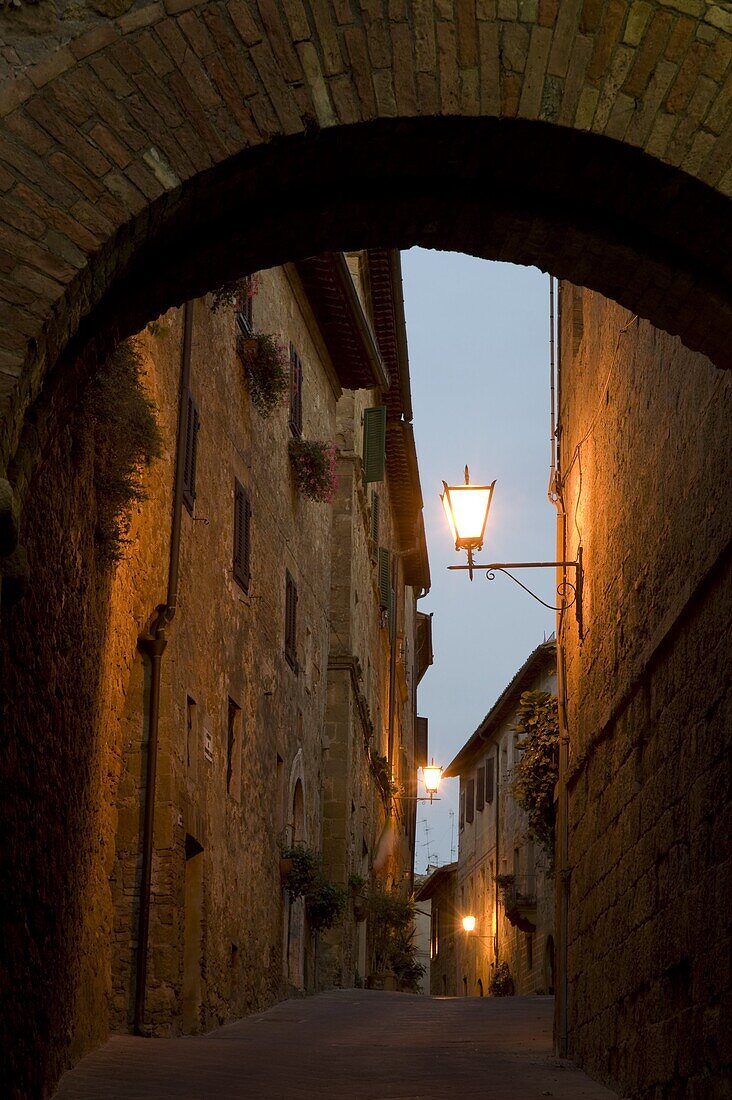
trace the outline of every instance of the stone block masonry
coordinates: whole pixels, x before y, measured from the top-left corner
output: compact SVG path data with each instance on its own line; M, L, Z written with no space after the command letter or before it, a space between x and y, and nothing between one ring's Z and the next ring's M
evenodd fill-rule
M732 603L732 387L730 378L668 336L597 295L563 284L561 443L570 558L582 542L585 564L585 634L582 640L568 618L565 631L570 733L570 792L569 1053L592 1072L638 1100L680 1096L715 1098L727 1095L731 1055L729 1019L730 749L732 714L729 669L729 632Z

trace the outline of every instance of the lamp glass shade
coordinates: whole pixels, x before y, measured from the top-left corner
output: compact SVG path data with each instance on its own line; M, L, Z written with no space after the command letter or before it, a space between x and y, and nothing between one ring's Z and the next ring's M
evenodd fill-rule
M494 486L462 485L449 486L444 483L442 501L457 550L465 549L478 550L482 549L487 521Z
M476 924L476 919L474 915L466 915L462 917L462 924L464 932L474 932Z
M423 780L426 791L430 794L434 794L438 789L442 774L442 767L433 763L430 765L425 765L422 770L423 774Z

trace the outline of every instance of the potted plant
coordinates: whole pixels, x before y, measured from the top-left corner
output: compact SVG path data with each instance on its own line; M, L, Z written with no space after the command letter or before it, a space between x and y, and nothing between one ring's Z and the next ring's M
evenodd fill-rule
M289 847L285 847L281 850L280 867L281 882L289 892L292 898L303 896L312 888L317 879L319 862L315 852L302 845L294 845Z
M289 388L289 359L287 350L282 342L274 335L262 333L238 333L237 338L237 353L244 369L250 398L258 413L266 419L283 400Z
M289 445L289 453L297 488L303 495L316 502L331 503L334 499L338 484L337 471L338 448L330 442L298 439L291 439Z
M417 961L414 940L414 901L378 887L371 890L369 897L369 909L372 919L373 969L368 980L369 988L390 989L416 992L420 979L424 973L424 967Z

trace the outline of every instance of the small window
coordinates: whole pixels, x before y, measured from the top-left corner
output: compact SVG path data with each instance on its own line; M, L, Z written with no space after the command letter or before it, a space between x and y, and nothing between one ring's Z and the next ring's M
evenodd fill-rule
M236 323L238 331L241 335L248 336L252 334L253 330L253 299L254 285L251 277L242 280L241 289L236 317Z
M186 702L186 763L187 769L191 778L195 779L197 775L198 755L198 727L196 705L195 700L191 697L187 695Z
M285 656L288 663L296 672L297 670L296 636L297 630L297 603L298 599L296 583L287 570L286 576L285 636Z
M385 472L386 414L386 406L377 406L364 410L363 461L364 478L367 483L383 481Z
M460 794L460 807L459 828L461 832L464 828L465 822L466 800L466 793L463 789Z
M299 438L302 434L302 365L298 353L291 343L290 348L290 391L289 414L289 422L291 433Z
M227 752L226 790L236 801L240 801L241 785L241 733L240 729L241 717L240 707L229 697L228 702Z
M485 801L489 804L493 802L494 794L494 780L495 762L492 756L485 761Z
M187 401L187 406L185 430L185 445L183 479L183 501L189 512L193 513L196 495L197 438L200 427L200 419L196 403L189 390Z
M466 789L466 808L465 815L467 823L472 823L475 815L475 779L470 778L467 782Z
M485 767L479 767L477 770L476 795L476 810L479 812L484 809L485 801Z
M248 494L240 482L235 479L234 500L234 535L233 558L233 575L234 579L244 591L248 591L251 575L250 563L251 555L251 508Z

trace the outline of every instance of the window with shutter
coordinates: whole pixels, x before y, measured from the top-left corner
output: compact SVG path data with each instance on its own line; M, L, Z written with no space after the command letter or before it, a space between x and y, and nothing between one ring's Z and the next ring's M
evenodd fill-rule
M373 543L378 545L379 536L380 504L380 500L376 491L371 491L371 515L370 536Z
M292 343L290 349L290 394L289 421L291 432L299 438L302 434L302 366L301 361Z
M364 479L367 483L383 481L385 472L385 453L387 409L384 405L365 409L364 416L363 458Z
M460 802L459 825L460 832L464 829L465 821L466 797L466 793L463 789L460 794Z
M467 781L466 788L466 809L465 813L467 822L472 824L475 814L475 780L471 778Z
M414 761L415 767L425 766L428 761L428 721L427 717L415 716L414 739Z
M391 559L390 551L383 547L379 547L378 556L378 580L380 600L380 607L384 610L388 610L390 601L391 585Z
M479 812L484 809L485 801L485 767L479 767L477 770L476 797L476 810Z
M251 578L250 551L251 540L250 536L251 518L251 508L248 493L237 479L235 485L233 572L234 580L247 592Z
M389 591L389 595L387 608L387 612L389 632L389 637L393 639L395 635L396 623L396 594L394 588L390 586Z
M237 328L240 334L246 336L251 335L253 331L253 294L252 290L251 279L247 279L243 281L242 292L236 316L236 320Z
M189 512L193 513L196 495L197 436L200 426L200 419L196 403L189 390L188 394L185 430L185 445L183 479L183 501Z
M495 762L493 757L486 759L485 776L485 799L488 804L492 803L494 798L494 770Z
M296 638L297 629L297 590L294 580L287 570L286 575L285 633L285 656L288 663L297 672Z

